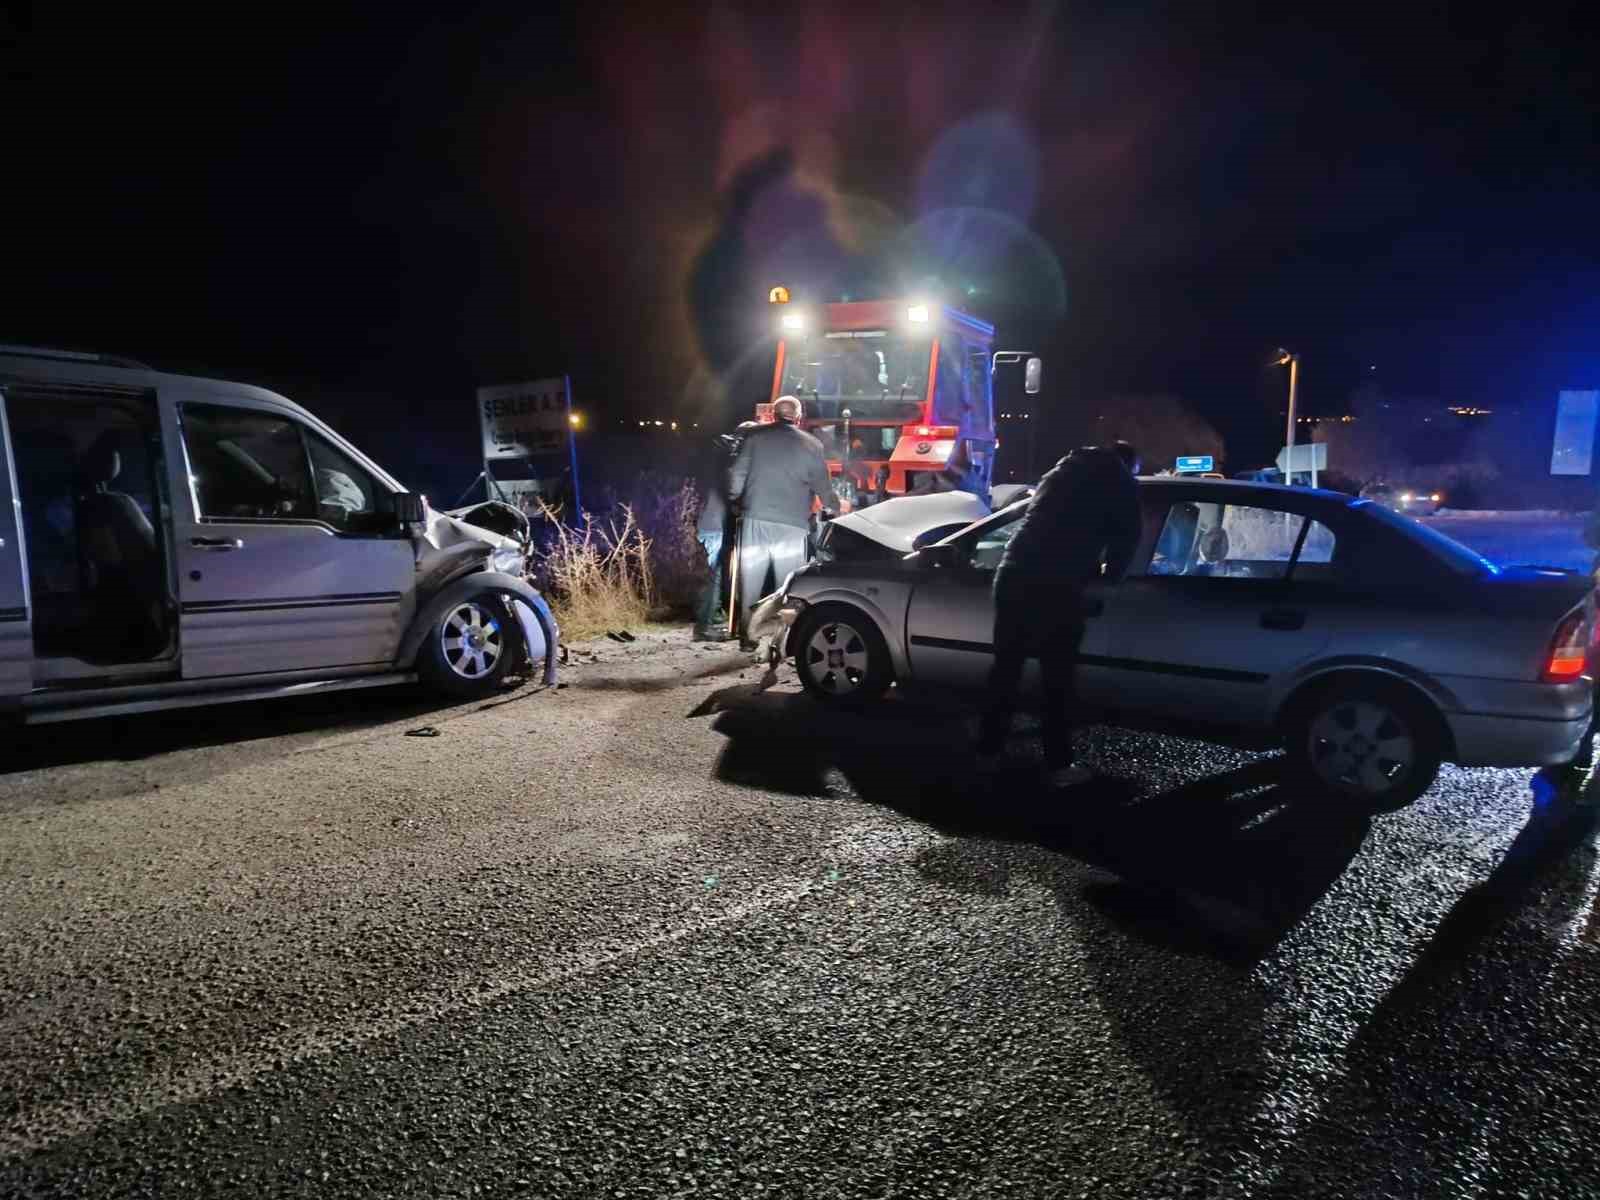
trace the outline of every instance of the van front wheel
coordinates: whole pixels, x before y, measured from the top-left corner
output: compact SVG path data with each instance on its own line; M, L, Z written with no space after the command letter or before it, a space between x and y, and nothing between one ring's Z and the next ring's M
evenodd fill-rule
M464 599L450 608L428 633L418 658L418 672L429 686L454 697L472 699L495 693L513 664L519 632L504 602L490 592Z

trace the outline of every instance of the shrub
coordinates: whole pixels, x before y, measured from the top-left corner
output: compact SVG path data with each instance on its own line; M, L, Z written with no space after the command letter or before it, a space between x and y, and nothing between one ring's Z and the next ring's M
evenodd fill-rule
M639 475L625 497L612 488L601 491L595 510L585 510L578 521L569 522L560 510L535 497L528 513L533 520L535 581L550 602L566 639L577 640L635 626L689 609L705 577L704 555L695 534L698 499L692 481L646 472Z
M650 597L653 615L662 616L689 612L706 577L705 555L696 535L699 500L696 485L686 478L654 472L642 472L634 481L626 497L607 491L600 511L629 509L650 545L649 562L654 589Z

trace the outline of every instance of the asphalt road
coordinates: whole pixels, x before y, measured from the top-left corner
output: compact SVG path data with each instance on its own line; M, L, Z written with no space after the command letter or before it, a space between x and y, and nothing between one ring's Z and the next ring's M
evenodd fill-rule
M1284 793L1271 759L1175 738L1094 730L1087 757L1106 777L1062 801L1040 795L1025 760L991 792L963 783L960 715L905 698L850 726L819 718L785 672L764 692L757 670L710 676L729 656L670 639L612 648L567 670L567 686L447 710L395 693L32 731L6 748L0 791L0 1196L1157 1197L1600 1196L1600 925L1589 813L1558 800L1532 805L1528 772L1450 770L1413 810L1368 824Z

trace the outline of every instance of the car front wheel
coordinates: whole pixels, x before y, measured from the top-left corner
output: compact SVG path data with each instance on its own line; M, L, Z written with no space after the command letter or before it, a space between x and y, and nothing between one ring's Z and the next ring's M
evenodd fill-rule
M449 695L467 700L495 693L510 670L516 655L519 633L502 600L488 593L467 598L452 606L430 630L418 659L418 671L428 685Z
M795 665L804 689L814 697L826 703L843 706L864 703L881 696L894 679L888 648L874 622L862 613L845 605L825 604L808 610L796 623L791 636Z
M1421 699L1400 686L1375 682L1342 682L1323 687L1295 706L1285 730L1290 767L1298 780L1343 805L1367 813L1396 812L1418 799L1435 780L1445 751L1441 718Z

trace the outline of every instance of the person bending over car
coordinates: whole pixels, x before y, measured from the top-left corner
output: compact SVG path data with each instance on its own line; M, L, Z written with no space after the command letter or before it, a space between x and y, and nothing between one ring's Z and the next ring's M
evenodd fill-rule
M1135 481L1141 462L1134 447L1120 440L1112 448L1085 447L1072 451L1044 475L1005 550L994 578L994 659L977 750L981 770L993 770L1010 730L1020 677L1027 657L1040 659L1045 703L1043 730L1045 765L1051 787L1068 787L1087 780L1091 773L1073 762L1073 675L1084 631L1083 593L1095 578L1121 579L1140 536L1140 513Z

